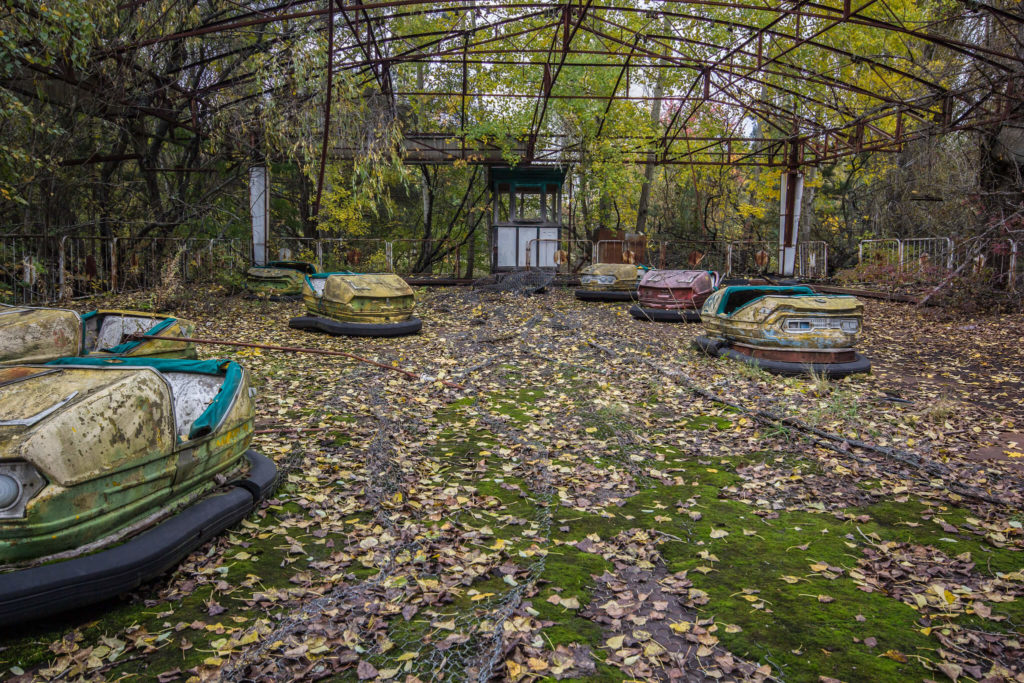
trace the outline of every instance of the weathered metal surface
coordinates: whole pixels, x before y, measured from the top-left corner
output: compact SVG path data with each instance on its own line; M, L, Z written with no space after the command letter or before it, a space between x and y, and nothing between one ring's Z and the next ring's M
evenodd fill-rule
M625 264L598 263L585 267L580 274L581 289L598 291L603 290L630 291L635 290L638 282L644 270L635 265Z
M151 336L148 336L132 349L118 353L104 352L105 348L131 340L136 333L143 333L172 317L167 315L127 310L98 310L96 316L87 319L84 324L83 337L83 354L97 357L120 356L138 358L172 358L193 359L197 357L196 349L191 343L169 339L160 339L160 337L189 337L194 333L195 327L194 322L174 317L175 322ZM103 327L112 323L120 323L120 329L115 339L104 339Z
M642 307L666 310L699 309L714 290L718 279L717 273L700 270L655 270L647 272L640 281L638 288L638 297L639 303Z
M248 269L246 275L246 289L251 292L283 296L292 295L298 295L302 293L304 278L304 273L295 268L267 266L256 266Z
M742 354L758 359L775 360L808 364L850 362L855 360L856 352L852 349L787 349L769 348L738 343L732 343L731 348Z
M81 325L78 314L71 310L30 308L0 308L0 363L40 363L64 356L75 356L80 353Z
M854 347L862 325L863 304L852 296L801 295L791 296L780 294L778 289L768 287L761 290L746 290L743 295L751 300L734 310L719 312L722 302L734 288L726 288L715 293L708 298L701 311L702 320L709 337L759 347L796 350L825 349L838 350Z
M215 475L237 468L253 434L254 408L245 373L224 421L209 436L189 441L178 439L173 407L175 398L166 379L150 367L61 368L57 371L0 387L0 419L24 417L46 409L61 397L77 391L75 399L39 423L26 427L0 427L0 464L23 463L33 467L47 482L29 501L19 519L0 519L0 564L38 558L97 542L161 513L169 513L215 487Z
M327 276L321 293L310 287L310 279L304 279L303 297L307 310L312 314L347 322L372 323L398 322L409 319L415 308L415 295L410 286L397 275L386 273L382 274L334 274Z

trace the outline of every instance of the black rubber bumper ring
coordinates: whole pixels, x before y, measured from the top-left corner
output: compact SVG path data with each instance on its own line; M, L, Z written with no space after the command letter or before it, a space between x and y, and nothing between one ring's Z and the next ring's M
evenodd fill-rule
M768 372L785 376L794 376L807 375L811 373L820 374L830 379L837 379L854 374L870 372L871 361L857 352L853 361L837 363L801 363L755 358L738 352L723 345L723 343L701 335L693 341L694 347L713 357L723 357L757 366Z
M854 374L870 372L871 361L857 352L853 361L834 363L799 363L757 358L753 358L732 349L720 349L719 356L755 365L768 372L784 376L795 376L808 375L812 373L822 375L829 379L837 379Z
M271 492L278 476L273 461L250 449L244 456L250 461L250 475L225 492L203 498L177 514L115 547L89 555L0 575L0 627L37 619L113 597L135 588L178 564L189 553L247 516L262 499L254 497L253 490Z
M301 316L290 319L289 326L294 329L312 330L334 335L349 336L382 337L394 337L418 333L422 327L422 321L416 317L412 317L407 320L391 323L364 323L344 322L317 316Z
M700 322L701 318L698 310L693 309L670 310L650 308L645 308L638 305L634 305L629 310L630 315L639 320L657 322L673 323L690 322Z

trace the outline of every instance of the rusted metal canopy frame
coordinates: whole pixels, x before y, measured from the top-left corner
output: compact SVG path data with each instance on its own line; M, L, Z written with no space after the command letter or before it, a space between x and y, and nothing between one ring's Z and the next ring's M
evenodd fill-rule
M839 25L839 20L833 20L833 22L824 28L819 30L810 37L800 38L779 32L774 32L781 36L787 37L794 40L794 44L768 59L768 61L763 63L761 71L785 77L794 77L794 74L782 72L765 70L763 69L764 63L769 63L775 61L779 61L782 55L795 49L801 45L813 43L813 38L822 34L829 29ZM866 91L862 89L851 86L842 81L825 77L817 78L808 78L805 71L801 68L797 68L790 65L784 65L802 73L797 74L796 76L802 76L805 80L818 83L827 87L842 88L861 95L886 100L886 98L881 96L876 93ZM801 96L806 99L807 95L803 93L798 93L792 90L781 88L776 84L765 82L759 79L752 79L750 75L760 70L756 69L750 69L744 73L737 75L738 79L733 77L731 73L729 80L730 84L735 82L739 79L750 80L795 96ZM555 98L559 97L551 94L550 89L553 85L553 79L545 79L545 95L543 101L545 106L548 99ZM816 103L824 107L823 108L830 109L841 114L846 114L846 112L840 110L826 101L822 100L812 100ZM508 97L523 96L518 94L500 93L478 93L482 96ZM737 104L744 105L744 109L748 110L753 114L757 114L764 118L765 114L759 110L754 110L742 102L736 101ZM936 84L931 83L916 76L916 80L935 88L942 88ZM467 48L464 42L462 50L462 55L463 65L465 65ZM873 67L885 68L886 66L868 59L863 60L873 62ZM631 51L627 56L627 61L635 50L636 40L631 47ZM608 102L615 100L615 94L614 92L617 88L617 82ZM901 75L913 77L900 70L891 70ZM847 127L860 126L859 122L849 123ZM773 103L761 101L770 109ZM433 93L438 96L443 96L447 93ZM628 68L628 62L623 66L623 70ZM742 43L738 48L734 51L741 51ZM611 38L605 34L600 34L602 37ZM416 60L420 57L413 57L408 60ZM875 0L871 0L866 4L872 4ZM894 100L889 99L888 102L892 104ZM460 96L465 97L465 93L460 93ZM885 133L880 128L878 132ZM537 131L536 126L534 129L536 135ZM602 6L602 9L607 9L607 7ZM540 101L537 106L542 106ZM695 43L700 41L689 41ZM676 39L685 40L679 37ZM402 94L412 94L410 93L399 93ZM862 9L865 5L857 9ZM807 123L813 123L808 120ZM777 104L773 104L777 108ZM527 158L531 156L527 154ZM551 48L548 51L550 54ZM658 53L651 53L653 55ZM705 72L707 74L712 72Z
M535 106L532 120L529 129L528 144L524 163L528 164L532 162L536 143L546 112L551 92L561 72L570 50L571 44L586 16L588 11L594 0L586 0L585 4L581 2L575 21L571 20L573 4L572 0L568 0L562 6L562 14L561 25L563 39L560 60L552 73L551 66L551 59L559 34L557 29L552 35L547 57L544 66L544 76L541 86L541 95Z
M747 38L732 46L721 46L687 36L647 34L586 10L638 12L651 10L607 4L560 2L467 2L445 7L421 0L392 0L372 3L337 4L350 26L356 45L339 47L339 53L360 49L363 60L328 58L337 70L370 70L393 107L402 93L391 87L390 65L423 61L445 64L444 55L458 56L463 72L460 100L470 97L466 74L470 54L481 58L471 63L506 64L501 50L486 49L486 44L511 37L503 34L485 41L469 41L489 25L437 33L431 41L388 57L383 46L394 41L408 41L413 35L377 35L372 25L400 16L486 10L528 9L535 16L552 11L561 12L559 21L522 30L522 34L556 27L544 64L515 62L541 66L548 77L542 79L531 125L526 160L534 159L549 101L572 97L551 92L563 66L577 66L568 55L600 52L571 49L571 39L581 29L629 48L629 52L606 50L606 56L623 58L622 63L585 66L620 68L599 125L600 131L614 101L641 99L629 93L619 94L619 84L637 54L652 59L637 69L681 67L695 70L696 77L684 96L665 95L666 101L692 102L692 107L679 106L659 145L663 163L685 161L673 154L673 144L702 104L717 102L741 110L775 128L780 134L793 133L793 121L804 128L792 139L804 146L798 162L814 163L852 153L897 148L905 141L929 132L959 130L997 121L1006 108L1000 99L1003 82L995 78L987 91L979 80L952 91L904 69L814 40L832 28L844 24L858 25L926 41L964 55L991 69L1007 72L1024 61L1021 56L943 36L928 29L907 27L890 11L893 21L859 14L878 0L869 0L855 9L847 0L839 8L802 0L784 8L725 1L699 0L666 0L666 6L727 8L765 14L771 19L755 27L721 17L707 17L666 9L657 11L673 18L722 25L749 30ZM787 62L782 58L803 45L868 65L877 72L911 80L931 90L933 94L909 99L867 91L841 79ZM113 56L144 46L327 14L332 6L296 11L315 0L300 0L217 18L187 30L113 47L108 52ZM745 81L802 99L840 117L841 123L803 118L781 104L730 91ZM798 79L821 86L826 92L847 91L879 102L879 107L856 114L838 105L766 80L767 76ZM970 9L989 14L1000 24L1024 22L1023 16L981 2L972 4ZM696 59L671 44L725 51L714 60ZM712 163L713 142L686 153L690 161ZM240 53L245 48L235 48L176 69L175 73ZM827 22L805 36L800 36L799 21L804 18ZM550 69L559 26L565 36L556 70ZM366 41L348 19L348 12L360 13L366 25ZM196 97L170 79L162 79L168 90L182 97ZM600 23L633 33L632 39L617 37L595 26ZM766 37L785 43L778 52L766 56L763 47ZM224 89L245 82L245 77L234 77L204 88ZM797 24L794 34L778 29L778 23L792 16ZM895 134L874 123L895 116L897 121ZM735 158L738 162L757 157L764 149L753 149ZM757 61L757 65L731 62L733 57ZM517 93L491 93L491 97L523 97ZM703 83L704 97L689 97ZM396 10L389 14L369 15L375 9ZM923 127L916 130L907 127L913 121ZM125 5L137 8L147 3L143 1ZM776 165L772 151L766 163ZM955 99L965 104L955 112ZM747 49L756 39L759 50ZM444 43L457 41L462 44L447 47ZM711 97L712 84L719 97ZM466 125L464 113L459 128Z
M857 88L855 88L835 79L823 79L807 79L827 86L836 87L840 87L864 96L879 98L876 94ZM777 84L768 83L757 79L750 79L748 75L756 70L750 69L747 73L742 75L748 79L756 82L761 83L767 87L771 87L775 89L784 91L788 94L795 96L802 96L800 93L786 89L779 88ZM526 95L503 93L479 93L478 96L505 97L523 97ZM831 105L827 102L819 100L814 100L814 102L824 107L833 109L839 113L845 113ZM545 81L546 95L546 99L558 98L560 96L553 96L550 91L549 86L554 84L549 81ZM627 55L627 63L623 65L623 69L627 68L629 56L635 51L636 39L631 47L630 55ZM764 117L765 113L747 106L745 108L753 113L758 114ZM398 61L398 59L406 59L409 61L417 61L419 58L413 57L411 58L392 58L392 61ZM432 93L436 96L450 96L455 95L452 93ZM781 72L772 72L782 76L792 76L792 74ZM462 50L463 52L463 65L465 62L465 57L466 47L464 43ZM398 94L417 95L423 95L429 93L400 93ZM610 101L614 101L615 97L614 91L618 89L616 84ZM650 52L651 56L665 56L658 53ZM616 39L606 34L600 33L602 37ZM775 56L771 61L777 61L781 54ZM810 39L804 39L798 43L802 44L807 41ZM787 52L795 48L796 44L785 51ZM826 28L814 35L820 35ZM464 97L466 93L460 93L459 96ZM769 107L771 103L762 103ZM628 99L637 99L630 96ZM442 42L440 40L431 42ZM587 51L591 53L596 51ZM610 52L607 54L615 54ZM730 81L734 80L730 77ZM637 38L641 37L638 34ZM806 95L803 96L806 100ZM809 121L807 123L814 123Z

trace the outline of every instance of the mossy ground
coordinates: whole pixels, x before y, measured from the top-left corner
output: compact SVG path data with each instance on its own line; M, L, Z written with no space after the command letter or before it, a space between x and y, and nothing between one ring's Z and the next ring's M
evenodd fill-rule
M818 681L820 675L848 681L915 680L941 677L938 635L943 624L1003 634L1012 641L1024 616L1021 599L989 603L998 621L983 620L968 608L927 630L920 610L879 590L869 592L851 575L869 548L904 543L940 549L949 556L971 553L981 579L1020 571L1024 562L1011 511L989 514L938 486L901 479L883 462L872 468L818 449L789 430L758 425L735 410L691 396L653 373L640 376L636 366L620 368L575 336L544 330L528 349L503 350L509 361L491 364L465 394L409 383L361 366L305 357L255 354L235 356L250 367L261 393L258 427L307 426L322 432L262 434L256 443L287 471L275 499L237 528L196 552L174 573L117 600L0 634L0 672L42 677L150 678L178 668L184 676L215 677L261 644L262 637L336 585L367 586L385 574L367 539L378 539L412 521L432 554L445 551L431 542L459 530L458 553L484 552L491 570L467 582L456 582L443 564L391 569L387 584L405 590L419 610L414 617L390 616L374 642L359 645L358 658L399 680L411 671L428 681L423 665L447 618L469 622L488 618L515 596L517 614L531 614L536 625L497 668L499 678L554 680L544 667L516 676L514 668L573 644L588 647L594 665L586 680L621 681L631 677L612 660L608 628L588 617L597 589L595 577L616 569L615 560L576 546L587 538L606 542L622 532L645 529L666 573L683 572L709 599L695 608L698 619L716 622L720 646L788 681ZM694 332L674 325L667 333L640 325L626 352L674 359L690 372L707 368L707 384L779 399L824 428L905 443L912 436L899 427L920 425L888 406L878 411L862 399L870 385L853 381L817 399L818 387L676 352ZM401 366L472 367L470 352L485 356L495 349L457 346L467 327L454 326L447 337L426 331L418 349L387 340L338 340L286 331L287 305L233 301L236 316L252 319L247 338L357 351ZM606 330L622 330L623 316L616 306L590 308L557 296L545 314L581 317ZM418 580L448 586L445 599L429 604L407 587ZM367 455L376 438L403 467L395 475ZM510 328L529 317L521 301L500 300ZM342 645L315 645L300 666L329 661ZM230 321L190 311L213 334L228 334ZM332 672L338 680L357 680L354 664ZM271 643L265 657L298 666ZM512 586L497 569L499 563L516 565ZM578 599L578 609L548 601L553 596ZM391 425L380 422L381 400L394 415ZM1003 524L1003 542L986 532ZM489 641L474 634L473 647Z

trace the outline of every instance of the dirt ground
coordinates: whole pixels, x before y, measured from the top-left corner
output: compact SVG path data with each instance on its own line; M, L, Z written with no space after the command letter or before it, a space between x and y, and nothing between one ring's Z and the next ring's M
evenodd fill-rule
M247 366L259 391L255 448L276 459L283 478L275 497L240 526L192 554L178 570L121 599L0 634L0 676L29 679L308 680L760 680L799 681L1023 680L1024 524L1024 316L951 319L904 304L867 302L860 350L873 361L872 373L835 382L779 378L728 360L710 360L690 348L700 325L638 322L623 304L580 303L565 289L530 298L453 289L418 290L421 335L394 339L346 339L288 329L302 303L275 303L197 291L175 311L198 324L196 336L347 351L417 373L418 380L345 358L204 345L200 356L232 358ZM150 298L134 296L84 306L146 307Z

